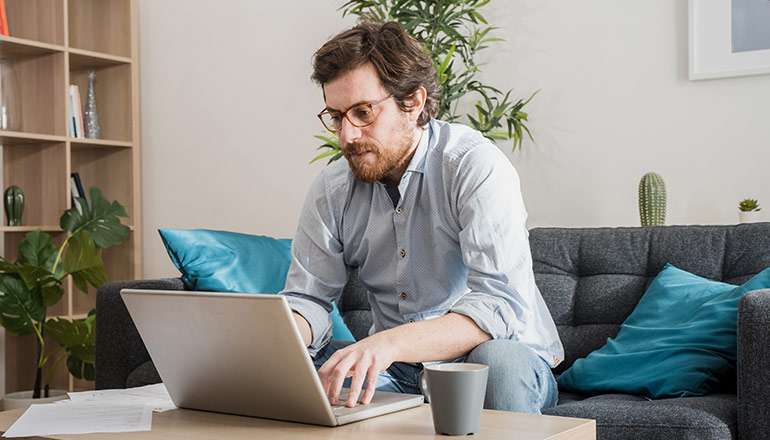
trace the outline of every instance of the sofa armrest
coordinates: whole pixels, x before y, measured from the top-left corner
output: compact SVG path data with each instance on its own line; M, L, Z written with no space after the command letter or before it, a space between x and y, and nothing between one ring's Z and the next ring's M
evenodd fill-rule
M173 290L185 290L184 282L177 278L172 279L160 279L110 282L103 285L98 289L96 299L96 318L95 385L96 389L125 388L128 375L136 368L151 359L141 338L120 296L120 291L125 288L142 289Z
M770 288L748 292L739 300L738 313L737 372L737 389L738 425L741 439L756 439L765 438L770 429L770 402L767 398L770 373Z

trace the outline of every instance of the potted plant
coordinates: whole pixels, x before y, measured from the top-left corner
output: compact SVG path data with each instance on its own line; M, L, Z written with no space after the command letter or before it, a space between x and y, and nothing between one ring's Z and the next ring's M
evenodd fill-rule
M492 0L446 0L439 2L426 2L422 0L349 0L340 7L344 16L350 14L375 22L395 21L403 25L409 34L422 43L431 55L440 86L439 109L436 118L454 123L462 118L457 106L461 98L472 95L476 100L473 114L465 114L465 121L492 141L513 139L513 150L521 148L525 133L532 140L532 136L525 123L529 115L523 110L537 92L532 93L527 100L510 101L512 89L505 93L492 86L482 83L476 76L482 65L476 62L475 56L491 44L504 40L488 36L497 27L489 26L480 9ZM317 148L323 151L310 162L329 157L328 164L342 157L336 133L326 131L324 135L314 136L325 143Z
M752 223L760 221L760 213L761 209L756 199L745 199L738 204L739 211L739 223Z
M102 249L121 243L131 230L120 222L119 217L127 217L124 207L115 201L108 202L97 187L91 187L89 192L91 204L82 198L74 197L74 207L65 211L60 220L61 229L70 232L60 247L55 247L51 236L39 229L30 232L18 243L18 255L14 263L0 256L0 319L0 324L11 334L18 335L35 334L37 342L36 372L34 389L30 392L15 393L17 398L30 397L34 399L50 397L49 384L55 367L65 359L68 370L75 377L90 380L94 380L94 314L92 310L85 319L73 320L59 318L47 319L47 309L60 301L64 294L63 281L70 276L75 287L87 294L88 284L98 287L107 281L102 256ZM46 345L46 335L60 346L52 349Z

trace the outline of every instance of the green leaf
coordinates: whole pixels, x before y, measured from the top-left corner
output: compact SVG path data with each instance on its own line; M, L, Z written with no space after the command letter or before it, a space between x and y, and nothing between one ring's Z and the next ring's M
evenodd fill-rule
M327 151L320 154L313 159L310 163L312 163L318 160L334 155L338 153L338 151L333 149L328 151Z
M70 237L68 247L62 265L64 271L72 275L73 281L77 288L84 292L88 291L87 283L89 283L97 288L104 284L107 280L101 256L101 249L97 251L95 242L91 238L90 234L83 229Z
M45 325L46 331L50 338L62 347L68 355L67 364L68 369L73 376L89 380L93 380L95 357L95 314L91 314L84 320L70 320L58 318L48 320Z
M60 222L62 229L75 233L82 230L88 231L97 247L106 248L120 243L131 232L129 227L121 224L119 217L127 217L124 207L116 201L110 202L103 196L98 188L92 186L89 192L91 200L91 207L84 207L82 214L74 207L66 211L62 216Z
M457 46L453 44L439 67L437 72L439 75L443 75L447 68L451 60Z
M34 326L36 322L41 322L45 317L46 308L44 307L42 298L39 292L28 290L18 275L8 274L5 275L0 275L0 291L5 294L0 296L0 324L10 333L16 335L23 335L28 334L34 331Z
M18 263L41 267L46 269L50 272L53 266L58 250L53 244L51 236L38 228L34 231L27 233L24 239L19 242L18 247L19 252Z

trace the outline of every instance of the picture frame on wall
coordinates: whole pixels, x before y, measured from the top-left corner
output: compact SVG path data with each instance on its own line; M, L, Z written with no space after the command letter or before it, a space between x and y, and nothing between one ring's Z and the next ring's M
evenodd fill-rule
M689 0L689 80L696 80L765 74L770 73L770 0Z

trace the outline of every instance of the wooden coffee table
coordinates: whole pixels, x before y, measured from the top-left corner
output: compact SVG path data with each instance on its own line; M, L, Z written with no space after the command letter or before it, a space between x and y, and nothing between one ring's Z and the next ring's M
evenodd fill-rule
M26 439L89 439L120 440L147 439L171 440L186 439L219 440L223 438L232 439L254 439L261 438L293 440L298 439L423 439L433 437L444 439L452 438L434 434L429 404L419 407L333 428L182 409L153 414L152 431L121 433L103 433L83 435L59 435L30 438ZM594 420L546 416L488 410L484 410L480 432L469 438L474 439L560 440L565 439L596 440L596 426ZM0 431L4 432L22 414L23 410L0 412Z

